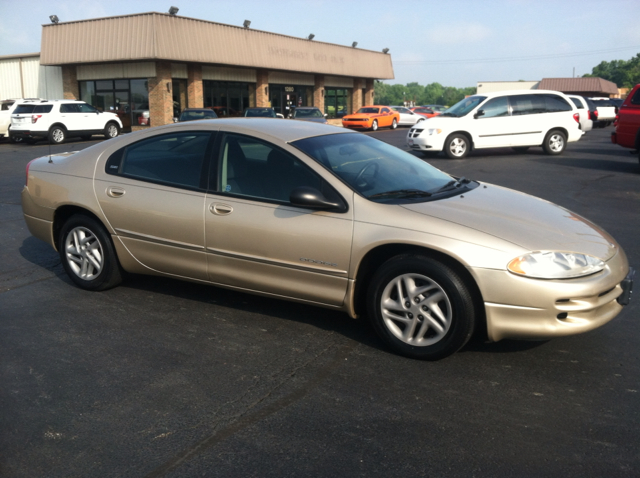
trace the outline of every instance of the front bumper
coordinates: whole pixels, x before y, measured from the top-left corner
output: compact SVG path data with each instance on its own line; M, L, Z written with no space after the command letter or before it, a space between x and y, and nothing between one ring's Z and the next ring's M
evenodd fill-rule
M503 270L473 269L484 300L488 336L491 341L498 341L504 339L545 339L582 333L598 328L615 318L629 301L633 282L634 270L629 267L623 251L619 250L615 256L609 260L604 270L594 275L576 279L564 280L542 280L520 277Z
M439 134L435 132L432 135L420 128L411 128L406 139L407 144L410 149L420 151L442 151L444 148L444 144L446 137L446 135L442 133Z

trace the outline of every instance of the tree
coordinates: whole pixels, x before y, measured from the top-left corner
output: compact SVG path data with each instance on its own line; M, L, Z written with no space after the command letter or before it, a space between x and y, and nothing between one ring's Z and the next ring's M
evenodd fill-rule
M583 75L583 77L599 77L614 82L620 88L624 87L631 88L640 82L640 53L634 57L627 61L623 60L614 60L610 62L604 61L592 69L592 73Z

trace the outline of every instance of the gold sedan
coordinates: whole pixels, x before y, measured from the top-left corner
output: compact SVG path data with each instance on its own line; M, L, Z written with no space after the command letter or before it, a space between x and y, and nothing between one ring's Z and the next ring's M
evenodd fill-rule
M126 135L77 152L36 159L27 166L27 183L21 195L24 217L31 233L57 249L68 276L82 289L104 290L121 283L124 271L172 277L341 310L351 316L366 315L391 349L410 358L437 360L458 350L477 332L495 341L505 338L538 339L587 332L613 319L628 304L633 277L624 252L613 238L593 223L554 204L505 188L445 174L416 157L368 136L323 124L240 118L174 124Z

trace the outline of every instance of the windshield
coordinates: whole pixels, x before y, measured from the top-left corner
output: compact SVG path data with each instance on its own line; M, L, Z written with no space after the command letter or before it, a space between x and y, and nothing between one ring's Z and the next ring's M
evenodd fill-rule
M375 114L379 113L379 108L367 107L363 108L360 108L357 112L357 113L370 114Z
M203 111L184 111L181 115L179 119L180 122L197 120L204 119L217 118L216 113L208 109Z
M423 201L452 181L452 177L431 166L415 156L374 138L357 133L327 135L294 141L292 144L325 166L352 188L366 198L378 202L385 202L401 200L408 201Z
M247 109L244 116L247 117L276 117L275 111L271 108L253 108L251 109Z
M445 111L441 116L446 116L461 117L466 115L487 98L483 96L471 96L464 99Z
M323 116L319 109L297 109L295 110L294 111L294 117L299 118L322 118Z

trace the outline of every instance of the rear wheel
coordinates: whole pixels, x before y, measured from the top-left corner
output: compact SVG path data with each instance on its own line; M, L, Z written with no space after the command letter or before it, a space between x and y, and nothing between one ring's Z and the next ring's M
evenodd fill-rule
M438 360L456 352L467 343L473 334L476 318L475 308L471 293L464 281L454 270L442 262L426 256L409 254L394 257L383 264L374 274L368 293L368 314L373 326L377 333L395 352L411 358L427 360Z
M66 129L62 126L55 126L50 129L48 136L49 142L55 144L61 144L65 142L66 138Z
M72 281L78 286L83 289L95 291L105 290L117 286L122 280L122 272L111 240L107 232L99 222L88 216L78 214L69 218L62 227L58 242L58 249L64 269Z
M377 120L374 120L372 123L371 130L373 131L377 131L378 127L378 123Z
M461 159L467 156L468 152L469 154L470 144L469 139L463 134L456 133L452 135L446 140L445 145L445 153L449 159Z
M545 138L543 145L543 148L546 154L553 155L557 155L561 154L564 150L566 146L566 137L562 131L554 130L549 132Z
M107 124L105 128L104 135L106 139L110 139L116 137L120 134L120 130L119 126L115 123L111 122Z

